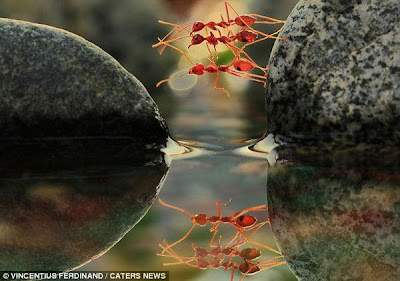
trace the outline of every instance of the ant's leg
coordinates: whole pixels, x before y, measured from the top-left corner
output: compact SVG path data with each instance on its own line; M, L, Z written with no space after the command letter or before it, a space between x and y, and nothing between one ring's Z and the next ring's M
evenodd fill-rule
M156 85L157 88L162 84L170 81L172 78L167 78L169 79L164 79L158 82Z
M258 24L264 24L271 25L282 24L285 22L277 21L260 21L258 20L253 23Z
M249 242L250 243L259 247L261 247L275 253L279 255L283 255L279 251L268 246L253 240L252 239L252 238L263 225L267 223L265 222L263 223L259 223L262 224L258 226L251 234L247 236L242 229L239 232L241 236L245 239L244 242L245 243Z
M156 254L157 256L166 257L174 258L176 257L171 254L164 254L158 253ZM182 257L184 256L180 257L180 259L185 260L191 262L189 261L193 261L193 257ZM166 250L166 252L170 251L168 250L170 249Z
M232 267L231 277L230 281L233 281L235 269L236 268Z
M168 43L164 42L160 42L162 41L159 42L167 46L168 46L173 49L177 51L183 55L192 65L192 66L196 66L195 65L192 60L188 57L188 55L178 48Z
M166 41L162 41L164 40L159 38L158 37L159 43L154 44L153 43L152 48L160 47L158 46L164 45L164 46L175 41L176 41L186 38L191 37L189 36L180 36L182 37L177 37Z
M236 76L241 77L241 78L250 80L258 82L263 82L266 78L267 77L263 76L247 72L239 71L230 69L228 73L233 75ZM256 78L255 80L251 79L249 78Z
M228 91L227 91L223 88L218 87L219 76L219 72L217 69L216 76L216 77L214 85L214 89L216 90L220 90L224 92L229 98L230 96L230 95ZM216 68L218 68L217 67L214 61L212 53L208 45L209 44L206 44L209 54L210 54L210 58L208 58L208 59L212 65Z
M277 260L280 259L285 258L285 256L284 255L281 255L277 256L273 256L265 259L257 263L257 265L267 265L271 264L284 262L284 263L287 261L281 260Z
M166 240L167 239L163 239L163 241L157 245L163 250L161 253L156 253L157 256L168 257L174 258L178 260L189 260L193 260L193 255L192 257L188 257L180 256L175 252L172 248L165 250L169 245ZM163 253L165 251L169 254L163 254ZM179 256L179 259L178 258Z
M226 23L226 27L224 28L229 32L227 33L229 37L230 32L231 34L232 32L229 27L230 25L229 20L228 18L228 22L225 21L223 16L222 15L221 13L220 17L221 15L221 24L222 22ZM229 13L227 9L228 8L226 8L226 12L229 19ZM221 32L219 32L221 38L222 35ZM226 4L225 6L226 7Z
M163 266L169 266L176 265L185 264L189 266L197 268L199 266L189 263L195 261L195 258L192 257L190 260L183 260L182 257L176 256L172 254L171 253L171 257L176 258L174 259L178 260L177 262L163 263Z
M176 265L185 264L195 268L197 268L197 266L189 263L191 261L179 261L177 262L163 263L163 266L169 266ZM194 261L194 259L190 260L193 261Z
M224 246L224 248L226 248L236 239L240 240L238 238L240 234L240 232L237 232ZM238 241L239 242L235 243L232 247L231 245L231 248L241 245L242 244L244 244Z
M171 34L173 34L172 38L176 38L181 32L185 30L186 31L190 33L190 31L186 28L191 24L189 23L182 25L175 24L159 20L158 22L161 24L173 26L175 27L165 36L161 39L161 41L165 41ZM159 52L160 56L162 54L166 47L164 44L160 49ZM176 32L175 33L175 34L172 33Z
M250 30L262 36L266 37L266 39L284 40L287 40L291 38L290 36L282 37L274 36L280 33L279 32L282 30L282 27L276 31L270 34L267 34L262 32L249 27ZM252 43L251 41L250 43Z
M229 70L226 72L234 76L239 77L239 78L264 84L265 82L265 77L250 73L245 72L241 72L230 70ZM260 78L260 79L253 78L253 76ZM263 210L259 210L257 211L261 211Z
M267 206L265 203L264 205L260 205L248 208L243 209L235 213L230 216L228 217L233 220L234 219L248 212L253 211L267 211Z
M218 217L221 218L221 210L220 206L223 205L221 206L225 206L231 203L232 199L231 198L226 201L217 200L216 202L216 206L218 214Z
M257 14L250 14L250 16L257 17L268 20L268 21L276 23L285 23L285 21L283 20L281 20L270 17ZM257 20L256 23L258 23Z
M208 51L210 55L209 61L213 64L215 64L214 59L214 57L209 47L209 45L207 42L206 46Z
M239 281L243 281L246 276L248 275L252 275L261 271L269 269L282 264L287 263L283 261L279 262L275 262L267 267L261 269L260 266L259 268L260 263L253 264L253 265L249 267L249 268L243 275L239 280ZM253 271L257 266L258 268L258 270L254 272Z
M282 254L279 251L268 246L261 243L255 241L251 239L248 239L248 242L254 245L261 247L277 254ZM245 237L247 237L244 234L242 235Z
M231 50L232 54L234 54L236 58L240 58L240 54L244 54L244 55L251 63L253 67L258 69L262 71L263 72L265 77L267 76L266 68L263 68L256 63L248 54L248 53L243 50L243 46L242 48L239 48L230 44L226 44L227 47ZM235 62L235 61L234 59L231 64L232 66ZM234 53L234 50L238 51L237 52L237 54ZM258 78L260 78L259 76ZM262 77L261 79L263 79Z
M265 267L260 268L259 266L259 271L258 269L257 273L263 271L267 270L280 265L286 264L287 263L283 261L281 262L274 263L266 267ZM243 281L244 279L249 273L246 273L245 272L244 276L242 276L239 280L239 281ZM256 266L258 265L256 265L252 267L249 270L249 272Z
M244 48L239 48L235 46L228 43L226 45L235 57L235 58L231 63L229 66L233 65L239 58L240 60L240 54L244 54L244 55L250 62L252 66L252 67L256 68L260 70L264 73L264 76L261 76L249 73L248 75L254 78L259 78L263 80L266 79L267 75L267 69L260 66L252 59L249 54L242 49ZM258 81L255 82L263 83L265 87L266 86L266 82ZM232 74L239 77L243 77L238 73L237 72L238 75L231 73ZM238 51L237 52L236 55L234 50ZM240 73L245 73L241 71Z
M228 1L224 1L226 2L224 3L227 16L227 21L228 19L227 23L229 24L231 21L229 13L228 5L229 6L232 8L232 7L229 3Z
M277 39L282 39L284 38L275 37L261 32L257 30L256 30L249 25L244 21L243 22L248 29L256 33L270 38ZM232 5L227 2L224 3L229 6L237 16L237 17L241 17L240 16L236 10L234 9Z
M216 49L216 45L213 44L214 52L215 50L215 55L217 59L219 58L218 53ZM209 44L208 41L207 44ZM211 34L212 34L212 33L211 32Z
M168 249L180 243L186 239L190 234L196 226L196 224L193 224L192 226L184 236L178 240L168 246L169 247L163 248L165 249L161 252L163 253Z
M190 217L194 216L192 214L185 210L176 206L169 204L164 201L160 198L158 199L159 203L166 207L182 212L190 216Z
M168 22L162 20L158 20L158 23L166 25L168 25L172 26L180 31L187 30L185 31L189 32L191 31L186 28L192 23L188 23L181 25L176 24ZM168 37L167 35L166 37Z
M172 249L168 249L168 244L164 238L163 243L167 246L162 245L162 243L159 244L159 246L163 249L163 253L165 251L170 255L165 255L158 253L156 254L159 256L171 257L177 260L179 262L167 263L163 263L164 266L175 265L182 264L186 264L192 267L197 267L197 266L190 263L190 262L195 261L195 258L193 257L189 257L189 260L185 260L183 259L188 259L188 257L184 257L180 256L174 251Z
M217 72L216 75L216 77L214 85L214 89L217 90L223 91L225 95L226 94L229 98L230 97L230 93L222 87L218 87L217 85L218 85L219 76L219 72Z
M215 222L214 226L209 230L212 232L213 232L213 234L210 240L209 245L211 247L217 247L213 244L216 234L217 236L218 231L218 227L220 223L219 222Z

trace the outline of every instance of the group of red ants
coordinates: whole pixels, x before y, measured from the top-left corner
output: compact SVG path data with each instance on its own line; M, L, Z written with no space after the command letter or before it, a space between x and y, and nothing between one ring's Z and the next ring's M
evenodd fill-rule
M208 216L205 214L198 214L194 215L179 207L167 203L160 199L159 202L164 206L181 212L189 216L193 225L184 236L172 244L168 244L165 239L159 245L162 249L158 256L173 258L175 262L165 263L163 265L167 266L183 264L204 270L209 268L214 269L222 268L226 271L231 270L231 277L230 281L233 281L235 271L239 271L243 276L239 279L241 281L247 276L287 263L283 260L284 256L279 251L252 239L259 229L265 225L270 225L269 220L258 222L256 217L246 214L249 212L268 212L266 204L243 209L233 214L223 217L221 214L221 206L226 206L229 202L216 201L218 216ZM203 248L192 244L192 248L195 253L191 256L181 256L177 254L173 247L188 238L196 226L205 226L211 224L210 232L213 233L209 243L209 249ZM222 236L220 236L217 243L214 242L216 235L221 224L231 225L237 232L228 240L224 246L221 246L221 242ZM258 247L261 247L276 255L271 256L260 261L256 261L261 255L261 251L254 247L239 249L242 245L249 243ZM233 261L235 259L240 261Z
M165 36L162 39L158 38L158 43L152 46L154 49L160 47L159 52L161 55L167 46L177 51L181 54L189 61L192 66L189 70L187 74L202 75L206 72L215 74L214 89L221 91L228 96L231 94L224 88L218 86L220 71L237 77L263 84L264 88L266 87L266 82L268 66L262 67L253 60L245 50L249 46L267 39L282 40L290 39L290 37L281 37L275 36L280 32L281 28L272 34L267 34L253 28L253 24L263 24L274 25L283 24L284 21L265 16L254 14L239 15L235 9L229 2L225 2L225 7L227 19L226 21L221 14L221 21L217 22L212 21L205 23L198 21L181 25L167 22L159 20L159 23L173 27L173 29ZM173 45L172 43L191 36L191 42L187 48L206 42L209 55L208 60L211 63L207 66L201 63L195 64L184 51ZM227 47L234 57L228 65L217 65L214 59L218 54L216 51L216 47L220 42ZM168 78L157 83L157 87L164 83L172 80L172 78ZM261 71L262 75L250 73L252 69L257 69ZM231 19L228 11L231 10L235 13L236 17ZM236 26L241 29L235 34L231 29ZM216 55L214 56L209 46L214 48ZM199 34L204 28L206 32L206 35ZM189 35L179 36L184 32L188 32ZM217 38L212 31L217 32L218 36ZM238 48L238 43L244 44ZM223 30L226 35L223 35Z
M284 257L279 251L252 239L258 230L265 225L270 225L269 220L258 222L256 217L246 214L250 212L262 212L267 213L267 204L244 209L225 217L221 216L221 206L226 206L229 202L216 201L218 216L208 216L204 214L193 215L184 209L167 203L160 199L159 202L164 206L181 212L189 216L193 225L183 237L170 245L165 239L159 245L162 250L157 255L164 257L172 258L174 262L164 263L165 266L184 264L193 267L201 269L217 269L222 268L226 271L231 270L231 281L233 281L234 273L238 270L243 276L239 279L242 281L247 275L251 275L285 263ZM159 47L159 53L162 54L166 47L170 47L184 56L192 64L187 74L200 75L213 72L216 76L214 84L214 89L221 91L229 97L229 92L222 87L218 87L219 76L221 72L262 84L266 87L266 82L268 67L261 67L249 56L244 48L267 39L291 39L287 37L283 38L276 36L281 29L271 34L264 33L253 28L253 24L270 24L275 25L284 23L284 21L256 14L239 15L229 2L225 2L227 21L221 16L221 21L217 22L212 21L205 23L198 21L181 25L162 21L158 23L173 26L172 30L157 43L151 47L155 48ZM191 244L194 254L190 256L182 256L177 253L174 247L188 238L196 226L205 226L211 224L210 231L212 235L207 249ZM188 48L205 42L208 50L208 60L210 64L206 66L201 63L195 64L185 52L171 43L188 37L192 38ZM220 43L224 44L233 55L232 61L227 65L217 65L213 57L218 56L215 47ZM220 224L226 224L232 226L237 232L221 247L222 236L215 242ZM262 256L261 251L254 246L260 247L269 251L270 256L260 261L256 260ZM156 85L157 87L164 83L173 80L169 78L161 81ZM254 68L261 71L262 75L250 73ZM230 28L235 26L240 29L235 35ZM237 17L230 19L229 10L233 11ZM243 245L250 243L253 247L240 249ZM199 34L205 28L206 35ZM216 55L214 56L210 46L214 49ZM190 35L180 35L187 31ZM218 37L214 35L213 31L218 33ZM238 48L237 42L243 44Z

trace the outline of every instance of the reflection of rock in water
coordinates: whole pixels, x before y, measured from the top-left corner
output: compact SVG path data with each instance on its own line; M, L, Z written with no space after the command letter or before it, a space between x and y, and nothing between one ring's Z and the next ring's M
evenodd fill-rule
M400 280L400 184L398 151L373 155L364 153L359 157L354 151L348 154L346 159L342 153L338 153L342 158L328 160L327 155L308 154L303 150L282 150L281 153L288 162L276 165L269 170L268 193L272 226L277 241L283 253L288 256L288 264L300 280L312 281L317 280L383 280L387 281Z
M156 196L168 169L162 153L156 150L136 152L129 149L129 141L109 142L98 141L74 142L70 147L64 146L65 152L76 150L72 158L67 154L63 157L60 146L51 146L44 143L15 146L10 154L1 154L0 163L0 193L1 197L0 220L0 247L1 251L0 270L68 270L87 262L105 252L125 235L146 213ZM18 161L10 161L12 155L17 156Z

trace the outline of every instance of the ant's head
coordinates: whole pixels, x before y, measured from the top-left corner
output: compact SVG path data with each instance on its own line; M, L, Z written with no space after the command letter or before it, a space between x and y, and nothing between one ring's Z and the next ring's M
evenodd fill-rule
M192 216L191 221L192 219L192 222L201 226L202 226L206 225L208 221L207 220L207 216L204 214L199 214ZM204 65L203 68L204 70Z
M236 224L244 228L252 226L256 223L257 219L255 217L247 215L240 215L236 220Z
M203 64L196 64L195 66L190 69L189 70L189 74L200 75L202 75L204 72L204 68L205 68ZM200 216L203 214L198 214L200 215L196 215L192 217L192 222L194 217L195 218L197 218L195 217ZM205 215L204 216L205 218Z
M193 36L191 42L191 44L187 47L189 48L193 45L197 45L203 42L205 39L202 35L198 34L197 34Z
M194 25L193 23L191 34L195 32L197 32L203 29L205 25L203 22L199 21L195 22L194 21Z

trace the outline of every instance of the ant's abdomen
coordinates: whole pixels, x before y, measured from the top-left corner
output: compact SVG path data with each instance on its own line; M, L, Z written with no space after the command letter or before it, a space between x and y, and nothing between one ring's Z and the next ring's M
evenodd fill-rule
M242 227L249 227L255 224L257 220L255 217L247 215L241 215L243 216L239 216L236 220L236 224Z
M255 17L248 15L242 15L242 16L235 18L235 23L239 26L243 26L241 27L248 26L249 26L255 23L256 19Z

